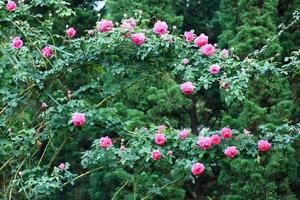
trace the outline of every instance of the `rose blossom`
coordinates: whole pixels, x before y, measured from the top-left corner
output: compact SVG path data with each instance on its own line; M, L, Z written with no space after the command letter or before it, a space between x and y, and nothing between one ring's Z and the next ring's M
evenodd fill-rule
M230 128L226 127L224 127L221 131L221 133L222 137L226 139L227 138L231 138L232 134L232 130Z
M206 150L210 149L210 148L212 144L212 139L209 137L200 137L197 142L197 145L203 149Z
M268 151L271 147L271 145L268 141L264 140L260 140L258 143L258 149L263 152L264 152Z
M42 51L42 55L46 58L51 58L53 56L53 52L51 47L47 46L43 48Z
M70 28L66 30L66 33L69 38L73 38L76 34L76 30L72 27L70 27Z
M12 48L17 49L21 48L23 45L23 41L19 38L21 37L15 37L14 39L13 37L12 44Z
M168 25L167 26L166 22L162 21L157 21L154 25L153 32L154 30L154 33L160 36L161 36L167 33Z
M181 131L180 130L179 137L182 141L183 140L187 138L190 132L188 129L185 129Z
M113 29L113 22L110 20L103 20L105 19L101 20L102 21L98 22L97 27L100 32L108 32Z
M220 66L216 64L215 64L211 66L210 69L210 73L214 75L219 73L220 69Z
M211 136L212 143L213 145L217 145L220 144L221 140L220 136L215 134Z
M201 35L197 37L194 41L195 45L198 45L196 46L201 47L207 44L208 42L208 36L206 36L206 35L202 33Z
M224 59L229 57L229 53L227 49L223 49L222 51L221 49L221 58Z
M101 137L99 140L99 145L103 148L105 149L111 147L112 146L112 142L111 137L110 139L107 135L106 137Z
M132 43L138 46L142 45L144 43L145 39L145 35L142 33L135 33L137 34L133 34L131 37L131 39Z
M122 152L126 150L126 148L123 144L120 148L120 149Z
M215 51L215 47L214 46L210 44L207 44L203 46L202 45L201 50L202 54L207 55L205 56L210 56L214 55Z
M63 171L65 167L65 164L64 163L60 163L60 166L59 164L58 168Z
M13 1L11 1L9 0L6 6L6 9L9 11L14 11L17 7L16 3Z
M235 146L229 146L231 147L227 147L224 152L224 153L227 157L232 158L236 156L238 152L238 151Z
M154 150L156 151L152 151L151 156L153 160L159 160L161 158L161 154L159 150Z
M191 31L187 31L189 32L185 31L184 34L184 35L186 42L192 42L194 40L195 36L193 32L193 30Z
M166 130L166 126L164 125L160 125L159 127L158 125L157 131L160 135L165 128Z
M166 136L165 138L164 134L161 134L159 133L155 135L155 142L156 144L161 146L165 144L166 140Z
M190 61L186 58L185 58L183 59L182 60L182 64L187 65L189 62Z
M171 150L167 152L168 157L169 156L173 156L173 150L172 152Z
M131 23L127 22L123 22L120 26L120 28L129 32L131 32L135 29L134 28Z
M72 116L72 122L74 125L75 126L80 126L84 125L86 121L85 116L83 113L74 113Z
M186 82L182 84L181 84L180 88L183 94L189 95L187 94L192 94L195 88L195 87L192 82Z
M198 162L196 163L194 163L191 170L194 175L199 175L203 174L205 168L203 164Z

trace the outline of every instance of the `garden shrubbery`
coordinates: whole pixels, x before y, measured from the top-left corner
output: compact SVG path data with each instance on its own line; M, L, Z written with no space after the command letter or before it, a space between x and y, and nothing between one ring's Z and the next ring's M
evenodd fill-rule
M169 11L160 15L160 10L154 10L155 17L151 18L152 14L139 12L134 17L116 13L118 2L108 1L108 15L121 21L112 21L107 17L99 17L94 24L75 23L68 25L76 12L84 13L70 7L75 5L64 1L0 1L0 34L1 38L0 61L0 99L0 145L1 199L9 199L202 199L298 199L299 179L299 124L298 93L290 89L291 82L296 77L299 66L299 51L294 52L282 62L273 54L282 52L278 40L282 33L299 22L299 13L295 12L293 21L269 41L265 42L269 33L265 30L261 42L255 42L255 51L243 51L244 45L253 44L250 40L238 46L237 50L220 48L204 33L186 30L179 35L176 27L169 23L182 23L181 17L171 17L171 22L163 20L174 15L171 4L165 4L161 7ZM242 38L243 30L226 45L233 45ZM264 16L271 20L274 4L268 4L270 8ZM129 5L129 11L139 8L141 4ZM224 31L220 36L223 45L227 36ZM40 8L51 15L40 15ZM94 16L87 21L96 20Z

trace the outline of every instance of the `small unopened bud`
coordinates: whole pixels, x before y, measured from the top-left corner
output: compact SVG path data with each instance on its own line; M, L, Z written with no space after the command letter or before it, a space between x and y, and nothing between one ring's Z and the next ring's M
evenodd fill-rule
M45 103L42 103L41 108L42 109L44 109L48 107L49 106Z

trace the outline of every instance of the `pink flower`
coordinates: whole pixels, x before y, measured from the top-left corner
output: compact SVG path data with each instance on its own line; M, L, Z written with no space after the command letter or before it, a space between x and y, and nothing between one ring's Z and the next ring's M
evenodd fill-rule
M86 121L85 116L83 113L74 113L72 116L72 122L74 125L75 126L80 126L84 125Z
M11 1L9 0L6 6L6 9L9 11L14 11L17 7L16 3L13 1Z
M189 95L187 94L192 94L195 88L195 87L192 82L186 82L182 84L181 84L180 88L183 94Z
M62 171L63 171L65 167L65 164L63 163L59 163L61 164L57 167Z
M127 22L123 22L120 26L120 28L129 32L131 32L135 29L134 28L131 23Z
M197 163L199 162L195 163L194 163L191 170L194 175L199 175L203 174L203 173L205 169L204 165L201 163Z
M197 145L203 149L206 150L210 149L210 148L212 144L212 139L209 137L200 137L197 142Z
M221 132L222 137L226 139L227 138L231 138L232 134L232 130L230 128L226 127L222 129Z
M214 55L215 51L215 47L214 46L210 44L207 44L201 47L202 54L207 55L205 56L210 56Z
M158 145L163 146L164 145L166 141L166 137L162 134L159 133L155 135L155 143Z
M268 141L264 140L260 140L258 143L258 149L263 152L264 152L268 151L271 147L271 145Z
M159 160L161 158L161 154L159 150L154 150L156 151L152 151L151 156L153 160Z
M138 46L142 45L144 43L145 39L145 37L143 33L135 33L137 34L133 34L131 37L131 39L132 43Z
M42 51L42 55L46 58L51 58L53 56L53 52L51 47L47 46L43 48Z
M213 145L217 145L220 144L221 140L220 136L215 134L211 136L212 143Z
M158 128L158 132L160 135L165 128L166 130L166 126L164 125L160 125Z
M232 158L236 156L238 152L238 151L235 146L229 146L231 147L227 147L224 152L224 153L227 157Z
M167 26L166 22L162 21L157 21L154 25L153 32L154 30L154 33L160 36L161 36L167 33L168 25Z
M42 103L41 108L42 109L44 109L48 107L47 103Z
M102 21L98 22L97 26L99 31L102 32L108 32L113 29L113 22L110 20L103 20L105 19L101 20Z
M126 149L126 148L123 144L120 148L120 149L123 153Z
M101 137L99 140L99 144L102 148L106 149L112 146L112 142L111 137L110 139L107 135L106 137Z
M187 31L189 32L185 31L184 34L184 35L186 42L192 42L194 40L195 36L193 32L193 30L191 31Z
M19 38L21 37L15 37L14 39L13 37L12 44L12 48L17 49L21 48L23 45L23 41Z
M220 69L220 66L216 64L215 64L211 66L210 69L210 73L214 75L219 73Z
M76 34L76 30L72 27L70 27L70 28L66 30L66 33L69 38L73 38Z
M183 59L182 60L182 64L187 65L189 62L190 61L186 58L185 58Z
M207 44L208 44L208 36L206 36L206 35L202 33L201 35L197 37L194 41L195 45L198 45L196 46L201 47Z
M190 132L188 129L186 129L182 130L179 134L179 138L182 140L186 139L188 136Z
M168 157L169 156L173 156L173 150L172 152L171 150L167 152Z
M130 23L132 27L135 27L136 26L136 22L134 18L129 18L131 19L127 19L123 22Z
M243 131L244 135L248 136L248 134L249 136L251 132L245 128Z
M94 34L94 30L88 30L88 35L93 35Z
M221 58L224 59L229 57L229 53L228 50L224 49L222 50L221 51Z

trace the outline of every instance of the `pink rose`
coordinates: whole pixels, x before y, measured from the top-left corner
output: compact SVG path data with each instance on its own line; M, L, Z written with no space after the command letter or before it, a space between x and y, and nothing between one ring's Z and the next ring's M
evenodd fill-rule
M110 20L103 20L105 19L101 20L102 21L98 22L97 26L99 31L102 32L108 32L113 29L113 22Z
M197 163L199 162L195 163L194 163L191 170L194 175L199 175L203 174L203 173L205 169L204 165L201 163Z
M127 19L123 22L130 23L132 27L135 27L136 25L136 23L135 19L131 18L129 19Z
M226 127L222 129L221 132L222 137L226 139L227 138L231 138L232 134L232 130L230 128Z
M160 134L162 133L165 128L166 130L166 126L164 125L160 125L158 128L157 132Z
M155 135L155 143L158 145L163 146L164 145L166 141L166 137L162 134L159 133Z
M86 121L85 116L83 113L74 113L72 116L72 122L74 125L75 126L80 126L84 125Z
M160 36L161 36L167 33L168 25L167 26L166 22L162 21L157 21L154 25L153 32L154 30L154 33Z
M123 153L126 149L126 148L123 144L120 148L120 149Z
M263 152L264 152L268 151L271 147L271 145L268 141L264 140L260 140L258 143L258 149Z
M235 146L229 146L231 147L227 147L224 152L224 153L227 157L232 158L236 156L238 152L238 151Z
M215 51L215 47L214 46L210 44L207 44L201 47L202 54L207 55L205 56L210 56L214 55Z
M48 107L48 104L46 103L42 103L41 108L42 109L44 109Z
M15 37L14 39L13 37L12 44L12 48L17 49L21 48L23 45L23 41L19 38L21 37Z
M66 30L66 33L69 38L73 38L76 34L76 30L72 27L70 27L70 28Z
M13 1L11 1L9 0L6 6L6 9L9 11L14 11L17 7L16 3Z
M202 34L195 39L194 42L196 46L201 47L207 44L208 44L208 36L206 36L206 35L202 33Z
M99 144L102 148L106 149L112 146L112 142L111 137L110 139L107 135L106 137L101 137L99 140Z
M186 42L192 42L194 40L195 36L193 32L193 30L191 31L187 31L189 32L185 31L184 34L184 35Z
M179 134L179 138L182 140L186 139L188 136L190 132L188 129L186 129L182 130Z
M159 160L161 158L161 154L159 150L154 150L156 151L152 151L151 156L153 160Z
M131 23L127 22L123 22L120 26L120 28L129 32L131 32L135 29L134 28Z
M59 163L61 164L57 167L62 171L63 171L65 167L65 164L63 163Z
M190 61L186 58L185 58L183 59L182 60L182 64L187 65L189 62Z
M211 136L212 143L213 145L217 145L220 144L221 140L220 136L215 134Z
M168 157L169 156L173 156L173 150L172 152L171 150L167 152Z
M221 51L221 58L224 59L229 57L229 53L228 50L224 49L222 50Z
M195 87L192 82L187 82L182 84L181 84L180 88L183 94L189 95L187 94L192 94L195 88Z
M145 37L143 33L135 33L137 34L133 34L131 37L131 39L132 43L138 46L142 45L144 43L145 39Z
M220 69L220 66L216 64L215 64L211 66L210 69L210 73L214 75L219 73Z
M197 145L203 149L206 150L210 149L212 144L212 139L209 137L200 137L197 142Z
M90 36L94 34L94 30L88 30L88 35L90 35Z
M51 58L53 56L53 52L51 47L47 46L43 48L42 51L42 55L46 58Z

